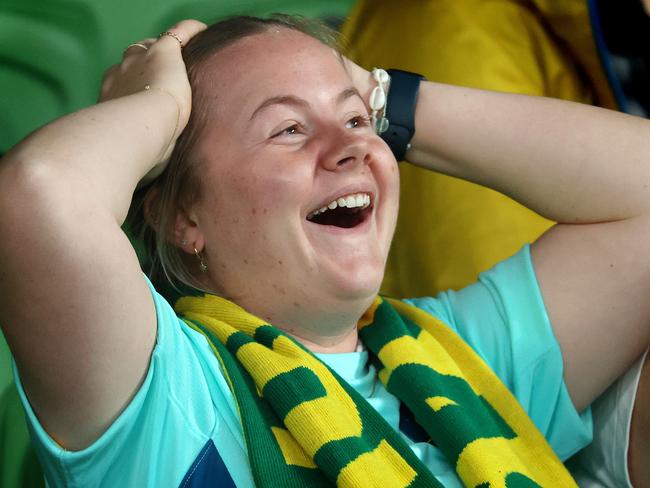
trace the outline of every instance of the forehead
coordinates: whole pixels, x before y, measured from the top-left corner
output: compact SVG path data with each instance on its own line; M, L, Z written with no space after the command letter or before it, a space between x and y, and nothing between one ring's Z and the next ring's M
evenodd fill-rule
M342 88L347 88L351 82L335 51L314 38L300 32L287 29L279 28L245 38L219 51L207 64L203 73L208 81L207 89L212 98L218 100L220 110L231 104L235 104L239 111L254 110L254 105L264 98L280 95L293 95L303 97L308 100L340 93Z

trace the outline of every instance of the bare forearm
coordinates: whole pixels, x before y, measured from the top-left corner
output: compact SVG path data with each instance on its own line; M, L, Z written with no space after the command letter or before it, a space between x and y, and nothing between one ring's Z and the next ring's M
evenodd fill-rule
M550 99L498 93L424 82L421 86L416 113L416 132L406 159L414 164L489 186L509 195L541 214L559 222L575 223L619 220L649 213L650 206L650 121L584 105Z
M57 120L38 130L8 153L3 160L0 175L7 187L19 192L18 181L27 182L36 180L49 185L56 191L73 192L78 196L85 196L100 207L106 208L120 224L126 216L133 192L138 182L161 158L173 137L178 117L178 107L172 96L160 90L150 90L95 105ZM46 172L47 178L29 178L31 171Z

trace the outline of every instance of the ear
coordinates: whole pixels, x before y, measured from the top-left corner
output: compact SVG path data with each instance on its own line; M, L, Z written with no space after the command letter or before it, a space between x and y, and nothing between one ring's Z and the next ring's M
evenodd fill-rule
M196 250L201 252L205 245L205 240L196 222L196 218L183 209L179 209L174 219L173 226L169 231L167 238L170 242L188 254L194 255ZM144 200L144 215L148 225L157 230L160 219L160 209L159 205L160 189L158 186L153 186L147 193Z
M179 209L176 214L171 238L174 244L188 254L194 255L196 251L201 252L205 245L205 239L203 234L196 221L196 218L185 210Z

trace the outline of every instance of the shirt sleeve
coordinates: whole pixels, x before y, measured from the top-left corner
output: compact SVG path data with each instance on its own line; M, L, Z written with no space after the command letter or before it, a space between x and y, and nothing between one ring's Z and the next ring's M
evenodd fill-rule
M459 291L447 291L434 298L419 298L406 301L439 318L455 330L484 360L511 391L561 459L565 460L590 442L592 437L591 411L577 412L569 396L563 377L563 358L546 311L530 257L530 249L527 245L515 255L480 275L478 282Z
M15 380L26 414L31 437L49 486L83 487L136 486L177 486L201 449L217 430L221 430L229 423L225 416L234 410L233 399L215 360L208 363L203 359L213 356L204 338L180 322L169 304L153 288L148 281L156 308L157 324L157 338L145 379L137 392L128 405L102 435L88 447L79 451L69 451L62 448L41 426L22 387L17 369L14 364ZM241 448L242 439L236 440L223 434L224 444L232 443L231 448Z

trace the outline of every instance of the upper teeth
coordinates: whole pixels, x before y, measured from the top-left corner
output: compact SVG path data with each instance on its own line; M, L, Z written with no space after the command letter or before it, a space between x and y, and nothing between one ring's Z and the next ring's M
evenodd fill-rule
M339 207L355 208L358 207L365 208L370 205L370 195L365 193L358 193L337 198L321 208L311 213L309 217L315 216L325 212L328 210L333 210Z

